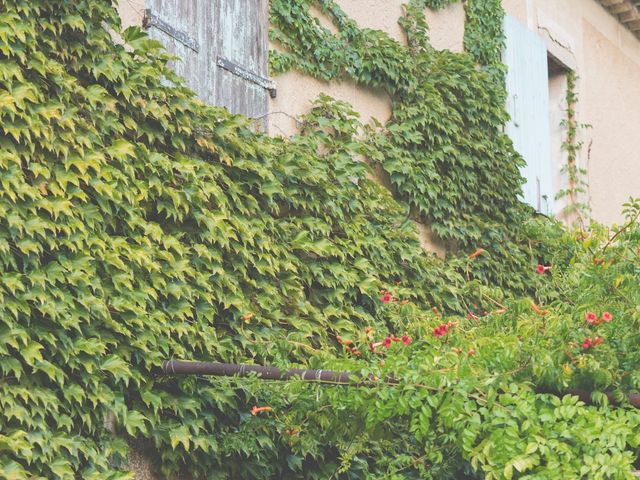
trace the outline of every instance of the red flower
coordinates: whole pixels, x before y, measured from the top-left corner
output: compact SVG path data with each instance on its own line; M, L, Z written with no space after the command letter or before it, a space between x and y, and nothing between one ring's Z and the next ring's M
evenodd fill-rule
M448 333L448 331L451 325L443 324L441 324L432 331L432 334L437 337L440 337Z
M588 312L585 314L585 318L586 322L592 325L597 324L598 320L598 319L597 315L593 312Z
M254 416L261 412L265 412L272 411L272 407L267 406L261 407L254 406L251 411L251 414Z
M582 348L584 349L588 349L604 343L604 339L599 336L597 336L592 339L590 338L585 338L582 344Z
M479 317L474 314L470 311L467 314L467 319L470 320L479 320Z
M473 356L476 352L477 351L473 348L470 348L468 352L468 356Z
M392 340L390 337L386 337L383 341L383 345L388 348L389 347L390 347Z
M373 352L375 352L377 348L383 345L383 342L376 342L374 343L370 343L369 345L369 349Z
M545 266L541 264L538 264L535 271L539 274L544 274L544 273L552 268L551 266Z
M469 259L473 259L477 257L483 253L485 252L485 250L481 248L478 248L475 252L470 255L469 254Z
M410 337L406 335L405 334L402 338L402 342L405 346L409 346L408 345L413 342L412 341Z
M393 298L390 292L386 291L387 292L384 292L380 298L381 302L384 304L385 304L389 303L392 299Z
M609 312L603 312L601 316L601 320L606 323L608 323L612 321L613 317L611 313Z
M532 308L535 313L543 316L549 313L549 311L548 310L544 310L539 307L534 303L532 301Z

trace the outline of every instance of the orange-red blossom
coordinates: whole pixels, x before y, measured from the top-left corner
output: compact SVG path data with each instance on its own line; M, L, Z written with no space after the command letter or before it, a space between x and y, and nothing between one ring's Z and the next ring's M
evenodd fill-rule
M251 409L251 415L255 416L259 413L264 412L269 412L273 410L272 407L268 406L259 407L255 406Z

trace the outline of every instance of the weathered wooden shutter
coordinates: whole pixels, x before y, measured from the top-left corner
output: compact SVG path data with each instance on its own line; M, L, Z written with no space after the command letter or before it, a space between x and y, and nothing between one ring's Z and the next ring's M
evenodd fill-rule
M212 57L216 47L215 40L215 24L212 19L214 8L211 1L204 0L146 0L146 7L144 25L151 37L161 42L170 53L181 59L171 63L171 67L180 75L185 78L188 85L205 103L215 103L214 77L215 73Z
M268 94L275 95L275 85L267 77L268 45L268 0L146 0L146 12L144 24L150 35L164 44L168 51L182 59L171 64L173 69L186 79L187 83L204 102L226 107L233 113L243 114L253 118L262 117L268 112Z
M547 50L543 40L512 17L506 16L505 23L506 47L504 54L504 61L508 68L507 81L507 90L508 94L507 109L511 118L505 129L512 140L516 149L527 162L522 172L526 180L523 190L524 200L542 213L549 214L553 212L553 187L550 138Z
M267 78L268 48L268 0L215 0L215 18L217 29L217 49L216 62L218 71L216 77L216 104L227 107L232 113L241 113L253 118L264 116L268 110L268 93L275 94L275 85Z

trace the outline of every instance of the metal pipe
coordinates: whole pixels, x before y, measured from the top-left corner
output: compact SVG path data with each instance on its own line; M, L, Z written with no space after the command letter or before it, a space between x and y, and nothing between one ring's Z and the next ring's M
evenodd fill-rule
M180 361L171 360L162 362L162 372L167 375L190 375L234 376L245 377L254 374L264 380L280 380L284 381L294 379L319 383L364 386L375 384L378 380L371 374L365 381L358 373L327 370L299 369L295 368L283 370L276 367L268 367L257 365ZM398 384L397 380L386 378L385 383Z
M276 367L268 367L257 365L183 361L170 360L162 363L162 372L166 375L201 375L224 376L230 377L234 376L245 377L255 374L263 380L277 380L284 381L294 379L319 383L358 386L371 386L382 383L396 385L400 382L396 379L389 377L382 382L371 374L365 379L359 374L352 372L343 372L331 370L319 370L294 368L283 370ZM586 403L591 403L591 393L585 390L574 389L559 393L559 395L571 394L577 396ZM628 401L634 408L640 408L640 394L627 394ZM609 401L613 404L617 403L612 393L606 392ZM547 391L541 391L538 393L555 393Z
M591 392L585 390L577 389L570 389L562 393L564 394L568 394L577 396L586 403L591 403ZM626 394L627 397L630 404L631 405L636 408L640 408L640 394ZM610 403L614 404L618 403L615 398L614 394L610 392L604 392Z

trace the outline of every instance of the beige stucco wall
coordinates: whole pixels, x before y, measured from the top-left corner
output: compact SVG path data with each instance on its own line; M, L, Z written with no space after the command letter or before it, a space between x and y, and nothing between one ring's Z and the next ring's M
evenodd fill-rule
M600 30L585 19L582 24L584 37L590 39L585 45L584 67L586 72L595 72L591 75L585 75L582 84L582 92L585 100L582 106L582 118L594 127L588 133L586 145L586 159L588 172L589 190L594 217L608 223L621 221L620 207L631 196L640 197L640 62L636 55L630 57L614 38L608 37ZM640 41L636 41L636 50L640 51Z
M585 145L579 160L581 166L588 167L589 197L595 219L608 223L619 221L622 203L630 196L640 196L640 156L634 147L640 118L640 41L594 0L502 0L505 10L543 38L551 54L579 74L578 91L579 95L578 122L591 124L593 128L580 131ZM290 135L297 131L296 119L307 111L321 92L350 103L365 124L374 118L383 123L391 116L391 99L383 91L358 86L352 81L326 83L297 72L290 72L276 77L278 97L269 101L269 131L276 135ZM403 11L402 6L407 0L338 0L344 11L363 27L383 30L398 41L404 42L404 36L397 22ZM457 2L438 12L427 11L431 41L435 48L463 51L464 11L462 2ZM554 151L555 189L566 187L566 180L560 172L564 155L559 149L563 134L557 122L564 108L563 80L555 78L550 81L552 133L552 147ZM144 0L120 0L119 8L124 26L141 24ZM329 20L318 9L315 14L325 26L335 31Z
M544 39L550 53L579 74L578 88L579 98L577 121L593 126L580 132L584 147L579 158L579 165L588 169L589 190L587 196L595 219L607 223L621 221L621 205L630 196L640 196L640 155L635 148L640 110L640 41L594 0L502 0L505 10ZM323 92L352 104L365 123L373 117L383 122L392 114L390 100L382 93L359 87L350 82L339 84L327 84L294 72L275 78L278 83L278 98L270 102L270 127L273 134L289 134L295 131L295 121L291 119L304 113L319 93ZM363 27L381 29L400 41L404 39L396 21L402 12L402 0L340 0L341 7ZM437 48L461 52L464 27L463 5L460 1L439 12L427 11L432 44ZM550 83L550 117L556 191L566 187L566 176L560 172L565 156L560 147L564 134L559 125L565 105L565 80L555 77ZM330 26L329 21L316 11L324 25ZM558 212L565 201L560 201L555 207Z
M123 28L126 28L130 26L141 25L143 20L145 4L144 0L120 0L117 5L118 10L122 23Z
M278 135L289 135L297 132L296 119L308 111L313 101L323 92L337 99L350 103L359 114L363 123L368 123L374 118L383 123L387 121L391 115L391 99L383 91L359 86L352 82L323 82L298 72L293 71L273 78L277 82L278 96L270 101L269 108L270 113L269 124L270 133ZM381 30L400 42L405 43L404 35L397 21L403 13L402 6L407 0L339 0L340 7L362 27ZM462 3L456 3L438 12L427 10L427 18L431 26L430 33L431 41L435 48L462 51L464 28L464 11ZM317 9L311 10L324 26L335 32L330 20ZM277 45L271 46L277 49Z
M580 138L585 144L580 156L580 165L588 170L589 191L588 195L595 219L609 224L621 221L621 206L629 196L640 196L640 150L636 147L640 122L640 41L595 0L504 0L503 4L507 12L544 38L550 52L578 73L579 78L577 88L579 97L577 121L590 124L593 128L581 130ZM558 78L551 81L551 122L558 122L558 110L564 109L564 99L559 94ZM558 124L552 126L552 140L555 144L555 189L565 188L566 181L559 171L562 165L558 155Z

